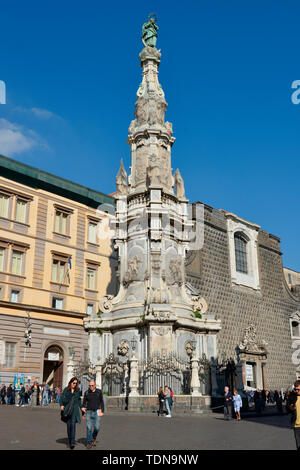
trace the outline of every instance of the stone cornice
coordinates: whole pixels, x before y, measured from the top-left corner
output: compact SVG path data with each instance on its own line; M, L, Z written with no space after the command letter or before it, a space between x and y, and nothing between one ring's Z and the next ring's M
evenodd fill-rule
M64 310L54 309L54 308L38 306L11 302L0 300L0 307L10 308L16 310L21 310L33 312L59 316L67 317L82 318L86 317L86 313L77 312Z

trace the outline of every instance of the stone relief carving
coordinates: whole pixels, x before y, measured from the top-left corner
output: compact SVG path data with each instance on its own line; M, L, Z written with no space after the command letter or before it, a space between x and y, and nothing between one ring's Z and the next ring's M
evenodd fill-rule
M259 344L256 337L256 329L254 325L250 324L245 330L244 337L241 344L239 346L240 352L246 352L257 353L262 354L267 352L266 347L268 343L267 344L264 340L263 342Z
M172 331L172 327L156 327L158 328L153 328L152 331L158 336L164 336L168 334Z
M161 171L160 173L159 163L155 155L151 155L149 159L148 176L150 184L151 185L155 185L160 184L161 179L160 176Z
M193 306L193 308L194 312L198 312L202 314L206 313L208 306L206 301L203 297L197 296L193 296L191 299Z
M190 341L187 341L185 345L185 349L188 356L191 356L193 353L193 349L192 345Z
M99 308L101 312L109 312L111 311L113 307L112 300L115 297L112 295L107 295L102 297L101 297L99 301Z
M169 263L169 281L171 284L176 283L182 283L183 281L182 262L181 256L176 258L172 258Z
M151 287L150 294L150 302L153 303L163 304L169 302L169 297L166 289L164 288L155 288Z
M128 260L128 268L124 279L126 283L128 283L135 280L139 280L138 278L139 270L139 266L142 262L141 258L137 255L135 255L135 256Z
M130 348L128 342L125 340L120 340L122 341L118 344L117 349L118 355L122 356L126 356L127 355Z

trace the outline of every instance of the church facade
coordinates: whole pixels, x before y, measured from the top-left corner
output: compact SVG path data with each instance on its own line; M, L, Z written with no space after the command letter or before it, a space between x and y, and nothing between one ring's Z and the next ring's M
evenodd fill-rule
M247 221L232 213L204 205L204 242L201 250L190 252L186 262L187 281L204 296L208 304L208 311L221 320L221 329L217 338L219 356L242 363L243 383L245 387L276 389L290 387L300 374L299 363L295 350L299 347L300 340L299 321L300 297L296 285L293 290L288 285L282 263L282 257L279 238L265 231L257 224Z

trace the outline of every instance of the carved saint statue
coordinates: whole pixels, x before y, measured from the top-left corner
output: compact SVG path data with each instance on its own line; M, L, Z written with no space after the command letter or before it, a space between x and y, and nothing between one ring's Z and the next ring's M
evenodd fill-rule
M116 177L116 185L117 193L122 194L126 194L127 192L127 174L123 164L123 162L121 158L120 168Z
M142 41L145 47L149 46L152 47L156 47L157 35L158 26L156 24L156 14L155 16L155 20L152 16L148 22L143 24L142 29Z

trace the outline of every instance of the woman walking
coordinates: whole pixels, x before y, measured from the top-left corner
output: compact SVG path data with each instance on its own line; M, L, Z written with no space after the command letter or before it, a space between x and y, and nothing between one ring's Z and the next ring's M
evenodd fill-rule
M158 417L164 414L164 403L165 399L163 389L164 388L160 387L158 392L159 408L158 413Z
M236 414L237 420L241 420L240 413L240 409L242 406L242 401L241 397L238 393L236 389L234 391L233 400L234 410Z
M67 387L64 389L59 402L62 413L62 416L67 423L67 430L69 442L70 449L74 449L75 445L76 423L81 423L81 418L80 413L82 406L78 384L78 379L74 376L69 382Z

